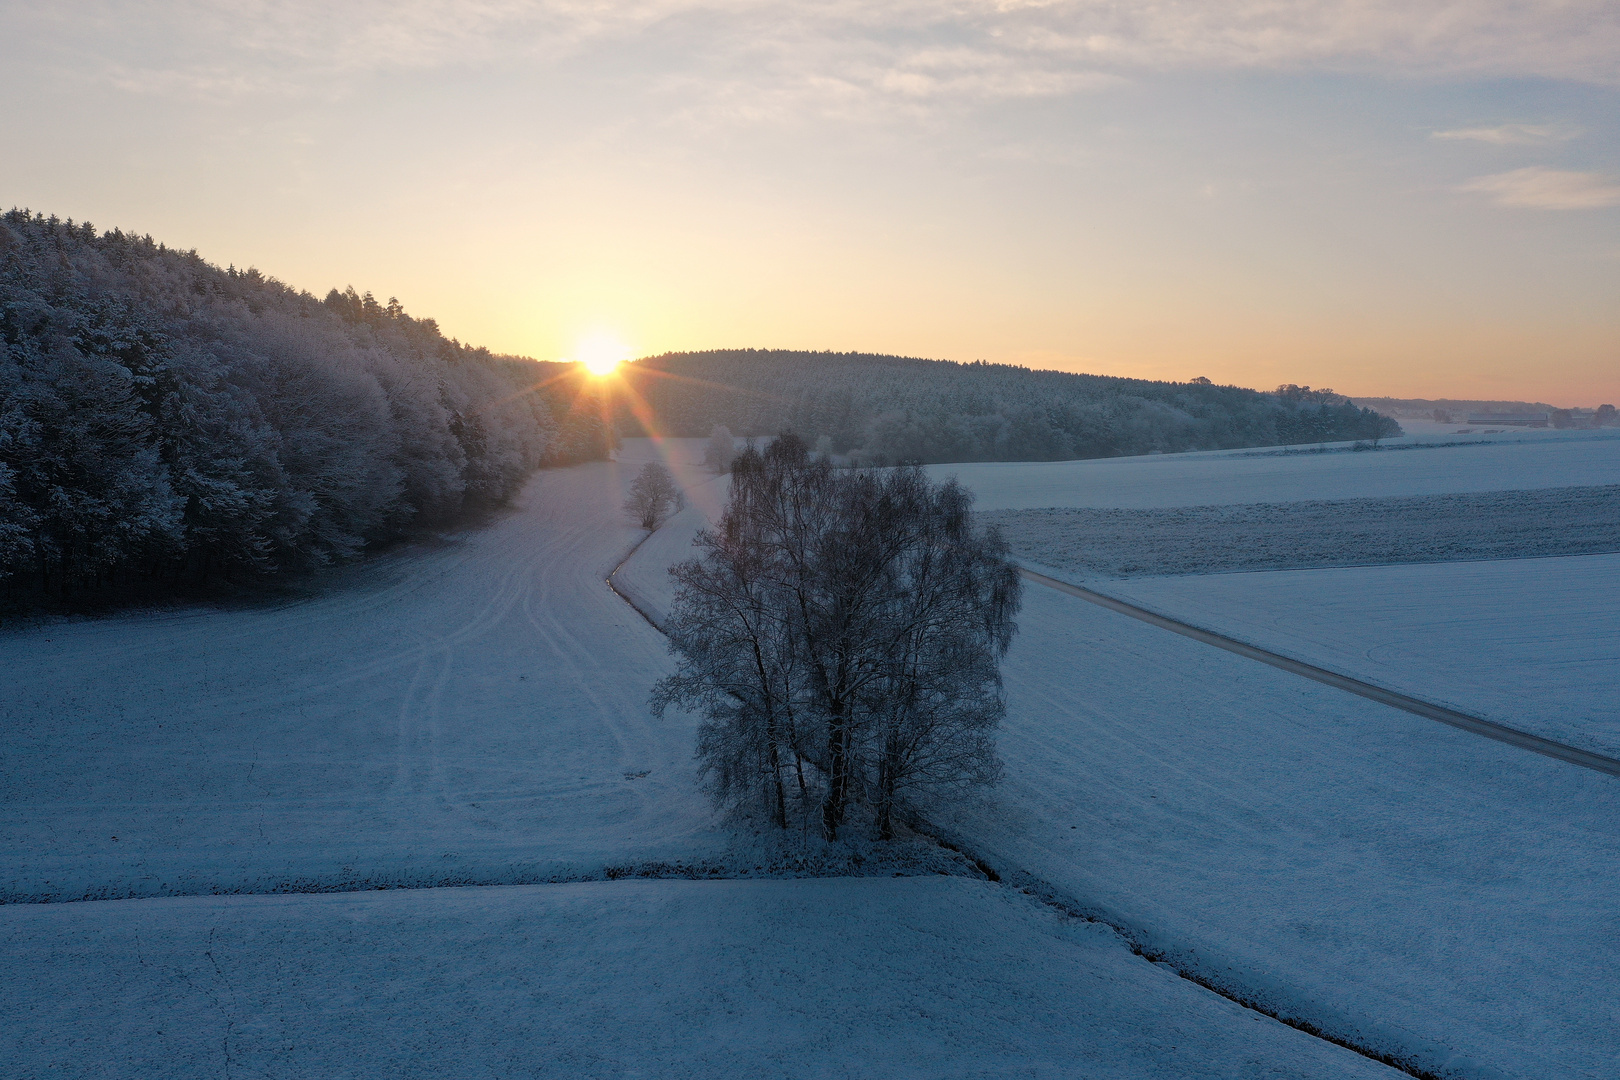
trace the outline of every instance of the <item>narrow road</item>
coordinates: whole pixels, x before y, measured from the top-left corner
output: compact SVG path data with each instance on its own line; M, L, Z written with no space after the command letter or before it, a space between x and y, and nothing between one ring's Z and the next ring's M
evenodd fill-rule
M1620 760L1550 740L1498 723L1456 711L1273 652L1168 617L1104 594L1021 567L1019 572L1029 580L1161 628L1371 700L1520 748L1610 775L1620 776Z

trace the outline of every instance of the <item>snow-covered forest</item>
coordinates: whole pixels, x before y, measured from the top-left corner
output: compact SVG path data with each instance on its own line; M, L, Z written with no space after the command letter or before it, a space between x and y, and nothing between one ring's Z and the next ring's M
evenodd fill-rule
M506 501L536 466L603 458L613 439L596 409L578 407L565 366L495 356L444 337L433 320L409 317L396 301L334 290L323 301L251 270L225 269L144 238L13 210L0 218L0 583L14 601L136 587L163 589L342 561L413 530L450 525L470 511Z
M982 362L960 363L863 354L748 350L664 354L629 366L625 374L669 435L706 436L717 423L740 435L768 435L787 426L813 443L862 460L895 462L1034 461L1381 438L1401 433L1398 423L1332 392L1290 385L1268 393L1201 380L1176 383L1064 373ZM620 418L621 431L640 434L640 424L627 409Z

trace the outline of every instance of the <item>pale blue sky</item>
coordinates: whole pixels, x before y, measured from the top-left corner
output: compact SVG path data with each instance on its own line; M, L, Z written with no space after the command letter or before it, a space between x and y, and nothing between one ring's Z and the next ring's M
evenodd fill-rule
M870 350L1264 386L1292 380L1363 394L1540 398L1570 405L1620 400L1620 3L1385 3L692 3L70 3L1 5L0 201L133 230L318 291L347 284L393 296L467 340L547 358L568 355L582 334L615 334L636 352L743 345Z

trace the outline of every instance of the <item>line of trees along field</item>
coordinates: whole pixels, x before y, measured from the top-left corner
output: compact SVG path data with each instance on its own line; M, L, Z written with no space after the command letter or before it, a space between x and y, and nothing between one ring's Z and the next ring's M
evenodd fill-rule
M625 376L670 435L706 436L719 424L740 435L767 435L787 427L821 448L868 462L940 462L1002 460L1062 460L1146 453L1376 439L1400 434L1398 423L1330 391L1289 385L1267 393L1200 380L1176 383L1075 374L980 362L960 363L863 354L744 350L662 354L627 366ZM642 434L640 423L626 407L615 417L623 434Z
M499 357L445 338L431 319L413 319L395 302L334 290L323 301L257 273L220 268L151 240L15 210L0 217L0 583L13 601L206 584L227 574L257 575L342 561L415 530L450 525L471 511L507 500L537 465L605 458L614 437L597 410L572 408L564 366ZM551 378L547 392L527 391Z

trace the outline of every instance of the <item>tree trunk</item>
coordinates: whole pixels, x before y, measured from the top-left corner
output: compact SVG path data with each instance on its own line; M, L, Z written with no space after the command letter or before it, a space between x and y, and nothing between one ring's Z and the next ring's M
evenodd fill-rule
M892 819L894 780L893 770L886 757L879 763L878 794L876 811L879 839L886 841L893 838Z
M841 705L833 709L829 721L828 756L829 772L829 785L822 812L824 834L828 840L836 840L838 828L842 823L848 792L849 768L849 726L845 708Z
M779 750L779 738L774 710L768 714L768 726L767 733L769 752L769 760L775 803L774 814L777 824L783 829L787 829L787 821L785 805L785 794Z

